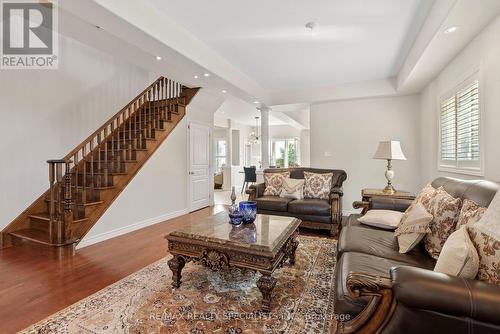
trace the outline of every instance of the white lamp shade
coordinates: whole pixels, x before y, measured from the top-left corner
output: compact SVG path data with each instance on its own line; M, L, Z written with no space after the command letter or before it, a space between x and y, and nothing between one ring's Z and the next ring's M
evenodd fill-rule
M377 150L373 158L375 159L392 160L406 160L406 158L402 151L401 146L399 141L380 141Z

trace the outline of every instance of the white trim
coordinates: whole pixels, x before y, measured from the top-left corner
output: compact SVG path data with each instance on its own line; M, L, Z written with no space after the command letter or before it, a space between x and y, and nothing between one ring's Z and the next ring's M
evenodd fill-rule
M122 235L156 224L184 215L189 213L187 208L181 210L175 211L159 216L147 219L140 222L99 234L94 236L86 237L76 246L76 249L80 249L118 236Z

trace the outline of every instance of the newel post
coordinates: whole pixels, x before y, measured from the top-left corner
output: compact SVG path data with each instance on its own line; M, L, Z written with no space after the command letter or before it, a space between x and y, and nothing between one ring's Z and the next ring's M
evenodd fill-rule
M73 217L72 209L71 173L70 168L71 160L48 160L49 168L49 197L49 215L50 219L49 224L49 239L52 244L64 244L70 237L70 228ZM65 168L63 177L63 164Z

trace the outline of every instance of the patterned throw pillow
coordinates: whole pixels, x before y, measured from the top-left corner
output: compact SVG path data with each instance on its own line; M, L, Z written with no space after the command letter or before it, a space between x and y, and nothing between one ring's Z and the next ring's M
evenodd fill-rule
M458 215L460 211L461 203L462 202L460 198L454 198L450 195L441 187L436 192L429 205L430 210L429 213L433 215L433 220L429 227L431 232L426 235L424 239L425 249L430 256L437 260L444 244L449 236L455 229Z
M500 191L498 191L480 220L476 223L472 225L467 225L467 229L477 251L479 256L479 269L477 279L494 284L500 285Z
M421 203L425 209L430 213L430 209L429 205L436 192L436 190L430 183L426 185L416 197L413 201L412 203L405 212L405 216L406 216L416 203Z
M413 249L424 237L428 233L430 232L429 225L433 219L432 215L428 213L424 206L421 203L417 202L408 213L404 215L399 225L394 234L394 236L398 238L399 250L400 253L406 253Z
M479 280L494 284L500 285L500 240L492 236L485 232L481 231L481 226L475 224L466 226L473 244L477 251L479 258L479 268L477 277Z
M304 198L325 199L329 199L329 196L331 188L333 173L329 173L321 174L309 172L304 172L305 185L304 186Z
M290 172L279 172L275 173L264 173L265 186L266 186L264 193L264 195L273 196L279 196L281 192L282 186L285 178L287 178L290 176Z
M473 224L479 221L484 214L487 208L481 206L473 201L468 199L464 199L463 203L457 223L456 230L460 229L463 226L469 224Z
M282 188L280 195L280 197L285 198L295 199L299 200L303 199L303 192L305 180L303 179L297 179L285 178L283 183Z

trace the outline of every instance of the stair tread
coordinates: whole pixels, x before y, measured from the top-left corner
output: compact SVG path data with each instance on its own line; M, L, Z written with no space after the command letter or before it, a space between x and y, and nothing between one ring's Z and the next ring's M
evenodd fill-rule
M93 201L95 202L81 203L76 203L76 205L81 206L87 207L92 206L98 205L104 203L104 201ZM50 199L45 198L45 202L50 202Z
M23 229L11 232L10 233L10 234L21 238L30 240L36 242L45 244L50 245L49 235L47 232L32 228L26 228L28 229Z
M50 221L50 217L49 213L37 213L39 214L29 215L28 217L37 219L42 220L49 222ZM88 220L88 218L83 218L79 219L73 220L73 223L77 223L82 222Z

